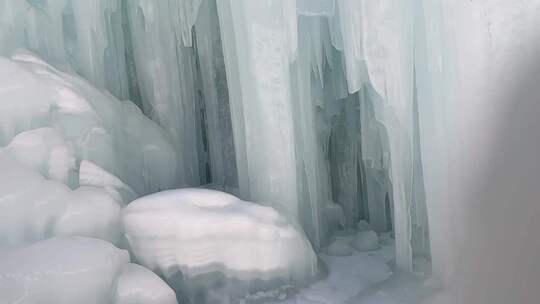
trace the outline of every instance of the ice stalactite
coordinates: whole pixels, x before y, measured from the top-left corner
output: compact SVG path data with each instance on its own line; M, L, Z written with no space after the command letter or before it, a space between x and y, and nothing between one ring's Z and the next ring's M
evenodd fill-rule
M389 208L393 213L393 228L396 239L397 264L402 268L412 270L413 261L411 209L414 204L413 199L414 188L413 179L414 174L413 163L415 158L414 139L413 49L412 38L412 2L408 1L397 3L388 1L370 2L338 0L336 12L329 21L334 45L338 50L342 50L349 94L358 93L363 121L361 121L363 145L362 155L366 181L367 203L372 222L383 229L387 224L385 220ZM393 202L391 208L384 207L390 198ZM374 115L371 119L366 112L373 108ZM385 178L386 171L389 175L389 179ZM376 167L383 171L376 172ZM384 139L380 142L377 137Z
M134 60L142 102L144 112L166 129L178 152L181 156L178 168L179 176L178 184L183 186L200 184L199 158L197 153L201 144L198 134L200 119L197 97L195 78L195 59L193 55L193 49L183 44L183 38L191 43L191 39L185 38L184 30L180 26L188 26L179 20L183 2L167 1L127 1L127 12L131 36L137 38L132 40Z
M297 55L296 18L295 1L277 1L264 2L244 1L219 1L218 6L228 78L233 121L232 125L236 141L235 150L238 155L237 160L240 194L243 198L275 205L285 210L294 218L298 218L299 212L296 156L295 152L296 140L294 130L293 110L291 84L291 63Z
M0 1L0 7L2 12L0 16L0 54L7 55L19 48L27 48L41 55L45 59L55 65L73 69L98 87L107 89L119 98L128 99L128 81L126 75L126 69L122 28L122 13L120 0L101 0L89 2L85 1L57 0L53 1Z

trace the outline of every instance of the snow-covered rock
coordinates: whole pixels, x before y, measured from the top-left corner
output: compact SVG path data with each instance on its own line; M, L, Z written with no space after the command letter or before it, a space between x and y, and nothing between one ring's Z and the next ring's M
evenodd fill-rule
M380 248L378 236L374 231L359 231L353 239L351 243L352 246L359 251L367 251L376 250Z
M137 199L124 209L124 222L126 237L138 261L155 272L163 274L172 284L181 289L188 289L192 292L198 288L206 289L217 281L227 286L227 296L245 295L245 293L270 288L274 289L283 284L293 284L302 282L317 273L317 258L310 244L300 229L272 208L244 201L232 195L214 190L187 188L158 193ZM176 280L181 275L183 284Z
M172 304L176 303L174 292L169 286L153 273L140 267L129 263L130 259L127 251L119 249L107 242L90 238L71 237L48 239L8 253L0 260L0 303L41 304L125 304L129 303L148 304Z

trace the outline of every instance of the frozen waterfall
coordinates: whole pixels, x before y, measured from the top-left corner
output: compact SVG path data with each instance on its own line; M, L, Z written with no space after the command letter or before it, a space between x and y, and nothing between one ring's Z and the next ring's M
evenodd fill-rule
M395 281L427 297L430 289L444 290L427 301L470 304L498 303L498 296L476 296L470 284L461 283L459 272L477 275L463 265L483 265L472 252L479 253L493 241L478 223L494 224L475 212L478 203L507 196L475 196L495 154L499 125L514 98L501 87L519 92L536 54L540 41L540 2L536 0L509 1L375 0L0 0L0 303L73 303L86 293L94 295L83 303L174 303L173 288L179 303L403 303L416 304L417 298L402 298L392 287ZM86 267L107 280L99 282L83 275L73 277L86 283L82 294L49 295L46 276L39 283L24 283L41 272L70 273ZM84 255L63 266L57 259L70 255L66 248ZM41 248L56 258L50 266L39 254ZM68 282L68 277L51 279L50 289ZM522 131L533 140L533 126L523 123ZM507 210L494 202L493 219ZM514 142L512 154L520 155L521 142ZM514 300L510 291L504 303L533 303ZM374 287L386 288L380 301ZM111 270L100 269L103 262L111 264Z

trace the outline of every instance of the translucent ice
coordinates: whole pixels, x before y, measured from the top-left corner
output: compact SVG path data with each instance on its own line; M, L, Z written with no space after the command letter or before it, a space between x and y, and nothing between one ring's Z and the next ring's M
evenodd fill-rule
M301 231L287 219L271 208L243 201L232 195L213 190L188 188L163 192L140 198L131 203L124 211L124 220L126 237L138 261L153 270L164 275L176 288L183 289L189 287L187 296L192 298L192 293L199 288L208 289L212 281L225 281L230 296L243 295L247 292L268 288L275 288L282 284L300 283L316 274L317 270L317 259L310 244ZM180 275L184 284L177 281Z
M120 215L121 205L129 202L141 194L170 187L176 182L174 167L176 155L159 127L141 114L140 110L129 101L120 102L109 94L98 90L80 78L57 70L29 52L19 52L10 59L0 57L0 146L0 210L3 215L0 219L0 246L15 246L49 237L63 235L78 235L89 236L117 242L121 236Z
M77 169L81 160L88 160L116 176L138 193L142 194L171 187L175 181L174 165L176 157L162 130L147 118L129 101L121 102L105 92L99 91L81 78L61 72L30 53L20 51L10 59L0 57L0 82L3 88L0 93L0 145L10 145L4 149L14 155L19 160L37 170L46 177L74 187L78 185Z

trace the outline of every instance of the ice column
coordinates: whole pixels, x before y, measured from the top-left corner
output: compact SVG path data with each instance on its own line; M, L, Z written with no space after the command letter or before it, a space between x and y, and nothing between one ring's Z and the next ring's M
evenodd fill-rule
M406 1L365 1L343 0L338 2L338 15L342 38L349 92L353 93L359 90L365 82L369 83L368 97L373 103L376 118L386 127L389 143L390 178L392 182L394 205L394 228L396 240L396 258L398 266L407 270L412 270L411 224L410 215L412 200L413 150L413 88L412 1Z
M193 14L195 8L187 5L184 1L151 1L135 0L127 2L127 11L133 48L134 61L145 114L149 116L167 130L180 156L179 160L178 171L180 179L178 183L183 186L200 184L198 152L202 144L199 136L200 128L200 119L195 79L195 58L193 49L183 43L192 41L186 37L184 21L180 22L182 16ZM185 8L194 10L186 13Z
M240 194L242 198L281 206L296 219L298 215L298 200L293 111L291 89L291 75L290 64L296 56L297 45L296 1L284 0L256 1L246 0L224 0L217 2L220 20L229 87L233 127L237 157Z

